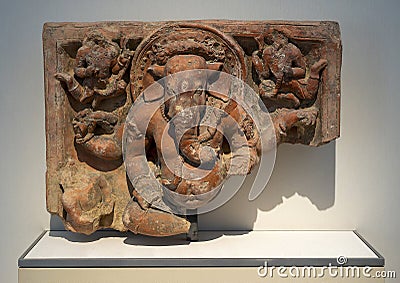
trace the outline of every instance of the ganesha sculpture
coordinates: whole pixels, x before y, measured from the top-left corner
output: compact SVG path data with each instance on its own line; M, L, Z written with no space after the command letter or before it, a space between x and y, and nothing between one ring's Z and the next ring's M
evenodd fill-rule
M58 215L68 230L89 235L102 227L159 237L187 233L195 228L191 215L211 210L222 204L220 196L226 179L232 176L245 176L255 168L267 177L271 174L263 170L263 153L273 151L280 143L299 143L317 147L339 137L339 113L341 46L338 24L331 22L268 22L196 21L151 23L127 22L46 24L43 33L45 66L47 157L47 208L50 213Z

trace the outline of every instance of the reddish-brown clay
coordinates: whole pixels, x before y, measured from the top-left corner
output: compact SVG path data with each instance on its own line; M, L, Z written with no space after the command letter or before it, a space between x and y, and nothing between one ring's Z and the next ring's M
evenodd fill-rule
M202 195L217 189L228 175L245 175L258 163L260 154L260 135L253 120L237 102L205 85L212 83L220 87L225 83L221 77L210 78L203 74L186 79L195 85L194 90L184 91L160 104L152 116L146 129L132 122L126 122L127 112L143 91L159 79L166 78L163 92L149 91L143 96L149 109L168 95L168 90L182 83L170 75L189 70L214 70L229 74L247 83L260 97L271 115L277 144L294 142L317 147L339 137L341 45L339 26L333 22L244 21L209 21L153 22L46 23L43 30L45 81L47 162L47 208L50 213L59 215L68 230L88 234L102 228L109 228L154 236L166 236L188 232L191 224L186 219L156 205L160 201L153 193L161 184L174 193L190 196ZM186 171L215 161L209 174L195 179L185 178ZM133 131L131 149L122 164L122 141L125 124ZM229 114L203 113L192 109L198 106L210 106ZM172 156L177 162L173 170L165 164L165 156ZM169 134L170 146L162 147L161 138L166 129ZM237 143L227 151L224 136L232 137ZM250 161L243 160L240 153L244 148L250 156ZM199 125L206 117L214 122L213 126ZM139 148L144 139L146 147L146 157ZM187 128L188 121L200 126ZM235 131L233 123L239 125L240 131ZM134 177L129 181L126 170Z

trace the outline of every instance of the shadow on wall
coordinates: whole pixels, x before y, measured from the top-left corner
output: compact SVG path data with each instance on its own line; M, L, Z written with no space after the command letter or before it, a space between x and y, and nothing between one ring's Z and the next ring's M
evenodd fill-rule
M237 194L229 201L224 205L216 210L200 216L199 221L200 229L205 230L221 229L226 230L232 229L234 230L238 229L249 230L253 229L257 216L257 211L267 212L271 212L281 204L284 198L290 198L297 194L308 199L320 212L333 206L335 202L335 142L330 143L316 148L299 145L293 145L285 144L281 145L277 151L276 163L271 177L265 189L257 199L251 202L248 199L250 188L255 177L255 171L247 177L244 183ZM293 215L293 221L296 221L296 216L306 212L298 211L298 207L283 207L287 210L284 213L286 217L288 214ZM274 225L273 229L283 229L291 224L286 222L281 228ZM268 223L263 223L261 226L268 228ZM257 222L263 221L262 219L258 219Z
M257 217L257 210L266 211L272 211L278 206L283 203L283 198L290 198L297 194L308 199L318 210L323 211L333 206L335 201L335 142L330 143L317 148L300 145L292 145L284 144L279 147L276 160L275 167L269 182L264 190L258 198L253 202L248 201L248 196L251 185L255 177L255 170L246 179L244 183L236 195L223 206L211 212L199 216L199 224L201 230L211 230L215 229L228 230L252 230ZM52 215L50 222L50 230L64 230L64 227L59 217ZM286 207L293 216L298 216L297 207ZM286 223L285 228L291 223ZM268 226L268 222L266 224L262 226Z

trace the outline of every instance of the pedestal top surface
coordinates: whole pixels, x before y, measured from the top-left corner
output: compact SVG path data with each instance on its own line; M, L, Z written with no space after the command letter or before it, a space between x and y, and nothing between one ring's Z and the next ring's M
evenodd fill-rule
M204 263L211 264L218 266L218 261L225 260L224 265L242 261L249 263L266 259L278 261L283 264L303 264L324 262L334 264L339 257L344 257L354 264L366 263L372 265L383 264L383 258L377 253L361 238L354 231L199 231L199 242L188 242L184 235L175 237L161 238L154 238L110 231L100 231L88 236L73 233L65 231L46 231L42 236L20 259L20 266L28 265L33 266L44 264L61 266L81 263L85 266L94 266L101 261L101 265L105 264L115 266L112 261L116 264L123 262L123 266L173 265L178 264L200 265Z

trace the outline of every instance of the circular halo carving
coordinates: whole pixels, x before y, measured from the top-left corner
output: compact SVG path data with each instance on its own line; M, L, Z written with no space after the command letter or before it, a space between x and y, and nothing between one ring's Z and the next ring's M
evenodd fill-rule
M246 78L246 69L243 51L233 38L212 27L197 23L177 23L167 25L157 30L143 40L137 48L132 62L132 66L130 75L131 87L131 91L134 100L139 96L141 92L158 79L149 73L149 67L154 64L165 65L168 59L176 55L187 55L191 54L201 56L209 63L223 63L222 71L243 80Z

